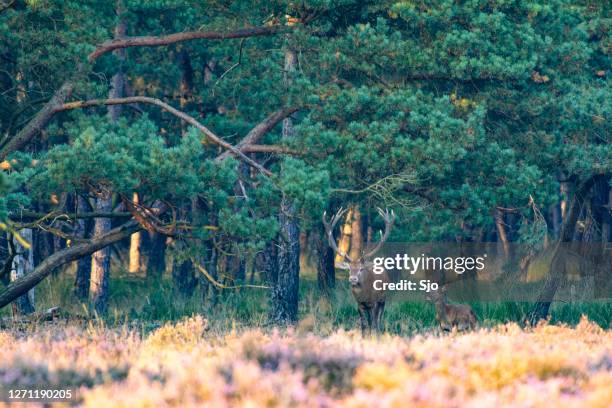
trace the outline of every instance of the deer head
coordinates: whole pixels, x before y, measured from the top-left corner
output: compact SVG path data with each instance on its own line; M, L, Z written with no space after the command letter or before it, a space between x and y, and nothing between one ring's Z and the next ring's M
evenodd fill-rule
M425 299L432 302L432 303L436 303L440 302L445 303L447 300L447 290L446 286L441 286L438 290L429 292L425 295Z
M326 212L323 215L323 222L330 247L338 254L342 256L346 261L338 265L340 268L349 270L349 283L353 286L358 286L363 280L365 273L372 270L373 265L370 259L374 254L378 252L388 237L395 219L395 214L392 209L390 213L388 209L384 210L377 208L378 212L385 222L385 232L381 234L381 238L374 248L368 251L363 251L357 259L353 259L347 254L340 250L335 241L333 234L334 229L339 220L343 217L347 210L341 208L335 213L328 222Z

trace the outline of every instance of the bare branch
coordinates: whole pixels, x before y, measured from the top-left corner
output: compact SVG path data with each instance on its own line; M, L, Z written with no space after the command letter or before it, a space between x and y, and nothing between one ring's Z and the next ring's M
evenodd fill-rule
M287 147L278 145L244 145L238 149L244 153L271 153L276 154L297 155L295 156L302 154L296 150L291 149Z
M299 107L290 107L286 108L283 108L271 114L249 131L247 135L236 145L236 148L242 151L245 151L246 146L255 144L281 121L300 109ZM230 153L225 151L216 158L217 161L222 161L229 157Z
M217 40L236 39L271 35L279 32L282 27L278 26L272 26L268 27L258 27L242 28L231 32L203 31L185 32L172 34L164 36L146 36L128 37L106 41L98 47L87 57L91 63L104 54L118 49L132 47L144 47L163 46L185 41L200 39Z

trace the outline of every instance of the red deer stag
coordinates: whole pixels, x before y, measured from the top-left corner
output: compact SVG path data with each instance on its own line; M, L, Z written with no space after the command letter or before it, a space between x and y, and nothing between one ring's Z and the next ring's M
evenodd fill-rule
M349 270L349 281L352 293L358 305L362 334L365 335L367 319L367 329L371 333L373 324L376 331L380 333L381 322L386 300L386 294L384 290L375 290L373 286L376 279L388 284L390 280L386 270L381 274L374 274L371 259L374 254L378 252L388 237L395 219L395 212L378 208L378 212L385 222L385 231L377 245L369 251L363 253L356 259L352 259L345 253L339 249L334 239L333 232L336 225L343 216L347 210L341 208L328 222L325 211L323 215L323 221L329 243L332 249L347 261L340 264L340 268Z

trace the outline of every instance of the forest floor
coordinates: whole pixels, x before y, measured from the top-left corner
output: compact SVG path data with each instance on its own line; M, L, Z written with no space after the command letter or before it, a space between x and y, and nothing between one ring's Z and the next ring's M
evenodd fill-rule
M612 407L612 332L584 318L575 326L542 324L534 328L521 328L515 322L479 329L473 332L442 335L433 329L410 337L387 334L362 338L356 331L335 330L324 336L294 330L256 329L218 330L198 315L151 330L131 326L107 327L103 322L78 324L64 321L12 327L0 331L0 387L9 388L74 388L76 397L71 404L92 407L152 407L227 406L258 407L262 406L307 407L343 406L350 407L401 407L408 406L441 407L469 406L478 407L524 406L535 407Z
M269 328L268 317L269 294L267 290L249 288L221 290L215 298L210 293L204 297L201 285L197 286L192 296L182 296L173 289L171 278L167 275L160 280L149 280L143 275L127 273L118 268L113 269L109 293L109 310L104 319L106 325L110 327L121 326L127 322L131 325L136 324L148 331L158 328L165 323L196 315L203 315L215 331L226 332L237 329L244 330L254 327ZM340 329L348 331L358 326L358 316L357 307L350 293L346 276L338 273L336 288L326 297L317 289L316 272L306 270L300 277L300 289L299 320L296 330L300 333L313 333L323 336L329 335ZM426 333L436 326L434 307L429 303L421 300L405 301L387 301L383 322L385 333L407 336ZM62 314L74 317L93 318L86 305L78 301L74 295L74 271L68 270L46 279L36 287L36 305L37 311L59 306ZM554 302L550 311L552 324L564 323L576 325L583 315L604 329L611 329L612 311L612 302L605 300L594 301ZM469 302L476 313L480 327L491 327L511 322L522 323L533 306L531 302ZM11 307L0 310L0 325L11 317ZM258 279L255 284L264 285Z

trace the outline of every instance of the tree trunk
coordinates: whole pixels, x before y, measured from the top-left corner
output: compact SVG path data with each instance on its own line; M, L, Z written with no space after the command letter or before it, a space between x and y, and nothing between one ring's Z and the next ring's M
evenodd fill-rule
M556 245L550 265L549 272L545 283L536 303L530 313L528 317L531 324L537 324L538 321L547 317L553 299L559 286L565 278L566 266L566 257L567 249L562 249L562 244L571 242L575 231L579 215L581 212L586 196L600 176L592 176L577 189L565 214L560 237Z
M295 219L295 210L290 200L283 197L279 214L280 232L279 242L277 255L278 269L278 276L272 291L272 301L271 320L277 324L293 324L297 322L298 312L299 270L299 256L300 252L299 243L299 230L298 225Z
M352 215L353 214L351 226L351 234L350 251L349 255L351 259L355 260L360 258L362 252L363 246L363 234L362 229L363 229L361 213L359 207L356 203L353 207Z
M0 283L7 286L10 282L10 275L11 273L13 256L11 248L12 247L12 239L10 234L0 234L0 260L1 258L0 267ZM11 240L11 242L9 245L9 240Z
M192 296L196 286L197 280L194 271L193 263L189 260L185 260L173 263L172 276L175 289L181 294L188 297Z
M501 243L503 250L505 260L508 261L510 256L510 247L506 231L506 225L504 219L504 212L499 209L495 209L495 223L497 230L498 241Z
M96 312L103 315L107 311L108 291L108 285L110 270L110 248L105 248L93 254L92 259L90 290L90 300ZM120 98L124 96L125 80L123 72L120 70L112 77L112 86L109 94L109 98ZM110 191L104 191L96 197L95 210L100 211L108 212L112 211L112 195ZM104 218L97 218L95 221L94 232L94 237L102 236L110 231L111 227L111 220ZM111 123L116 123L119 119L122 107L121 105L112 105L107 108ZM127 29L127 23L121 17L115 29L115 38L120 38L125 37ZM126 57L125 50L120 49L115 51L115 54L120 63L124 61ZM120 17L123 12L121 1L117 1L117 13Z
M32 272L33 268L33 251L31 247L29 249L22 246L16 238L12 237L13 241L13 246L15 251L15 255L12 261L11 282L15 282L17 280L26 276ZM35 308L34 289L30 289L27 293L15 300L13 311L14 311L16 315L26 315L34 312ZM32 229L22 229L19 233L27 242L32 243Z
M129 266L128 271L131 273L139 273L141 270L141 233L137 232L132 235L130 239L129 260ZM138 205L139 199L138 193L135 192L133 195L133 202Z
M560 201L559 206L560 210L561 224L565 221L567 217L568 206L568 202L570 198L570 181L560 181Z
M178 254L178 261L176 256L176 254L172 263L172 277L174 286L178 291L180 293L186 296L192 296L198 281L194 265L190 258L186 258ZM198 218L197 214L199 211L197 200L193 199L189 205L184 206L181 212L182 214L181 219L188 219L192 222ZM189 247L185 241L174 240L175 248L181 251L189 251Z
M218 269L217 265L218 261L218 252L216 248L212 239L207 242L207 250L208 254L206 262L206 268L211 277L216 281L218 281ZM217 289L215 285L210 283L205 277L200 274L200 278L202 283L202 287L203 297L206 298L210 290L212 302L215 303L217 299ZM214 217L210 217L210 221L211 225L216 225Z
M231 267L231 274L236 282L244 282L246 279L246 261L245 256L236 249L236 254L230 261L228 265ZM234 186L234 193L236 197L236 201L241 200L247 200L247 196L244 182L250 177L249 166L241 162L238 165L238 178ZM238 213L240 209L237 201L233 208L234 213Z
M276 324L293 324L297 322L298 314L299 280L300 265L299 260L300 255L299 230L294 206L290 199L283 195L280 206L279 221L280 227L277 256L278 266L278 275L272 290L272 302L270 314L271 321ZM292 80L291 75L295 72L297 65L297 55L295 51L288 48L285 51L285 70L286 74L285 81L288 86ZM294 137L293 120L289 117L283 120L282 139L288 139Z
M335 287L335 278L334 255L333 251L325 238L325 232L321 231L315 234L315 247L317 255L317 282L319 290L326 295L329 295Z
M608 186L607 190L608 201L606 207L608 208L604 208L604 213L602 223L602 231L601 233L602 243L607 243L612 241L612 189Z
M270 240L266 245L261 254L260 261L261 259L261 266L264 277L265 282L269 285L273 287L276 283L278 276L278 268L277 249L277 245L275 240Z
M342 225L340 232L340 235L338 243L338 247L341 252L345 254L349 251L351 243L352 229L352 206L347 212L345 220ZM335 265L345 261L344 257L338 253L335 256Z
M612 242L612 188L610 188L610 177L604 179L599 183L600 197L597 214L601 224L601 234L600 238L601 242L597 255L597 262L594 280L595 280L595 299L609 299L612 286L610 275L610 259L612 258L610 252L610 242Z
M559 201L558 203L554 203L551 207L550 211L551 215L550 215L552 227L552 235L555 240L559 238L561 229L562 222L561 211L561 206Z
M91 274L92 259L90 255L87 255L77 260L75 284L75 294L80 301L86 301L89 295L89 291ZM90 235L91 223L82 218L77 220L77 228L76 235L80 238L85 238ZM85 212L90 208L83 196L77 195L76 200L77 204L77 208L76 212Z
M191 99L193 86L193 80L194 74L189 55L186 50L182 50L179 55L179 65L181 72L181 78L179 87L180 95L180 104L181 108L185 108L190 99Z
M166 258L165 254L166 250L166 236L155 232L149 232L149 242L147 266L146 274L148 279L161 279L166 268Z
M92 254L90 285L90 302L95 311L99 314L103 314L107 311L108 291L108 286L110 270L110 248L106 247ZM112 212L112 196L110 192L102 192L96 200L95 207L95 211L100 212ZM108 233L111 228L111 218L96 218L94 226L93 237L99 237Z

